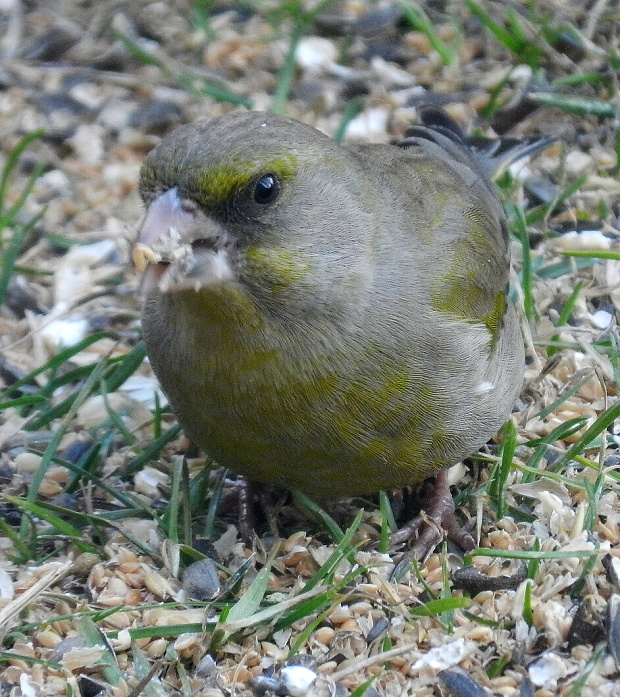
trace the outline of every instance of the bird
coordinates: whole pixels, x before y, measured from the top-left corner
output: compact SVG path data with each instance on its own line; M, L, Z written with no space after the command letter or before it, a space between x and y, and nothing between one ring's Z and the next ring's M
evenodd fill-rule
M133 250L134 265L143 273L142 327L149 360L187 436L220 465L253 482L293 488L320 499L389 491L437 477L430 508L436 507L436 520L467 548L473 546L471 535L457 524L445 471L482 447L509 418L524 376L524 348L518 315L509 297L510 245L505 215L491 178L506 150L487 143L473 148L458 126L443 112L432 110L397 143L341 144L299 120L263 112L233 112L181 126L163 138L147 156L140 170L139 190L146 209ZM420 535L425 522L417 517L393 536L398 543ZM547 145L523 143L511 160Z

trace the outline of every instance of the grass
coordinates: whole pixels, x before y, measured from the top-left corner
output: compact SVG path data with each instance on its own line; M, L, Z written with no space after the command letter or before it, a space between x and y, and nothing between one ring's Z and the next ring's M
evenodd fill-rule
M450 45L442 40L432 21L419 3L409 0L401 0L399 3L403 11L405 18L411 29L419 31L428 39L430 45L437 53L443 63L447 66L453 65L458 59L458 44L454 45Z
M43 213L34 216L24 221L20 220L20 214L37 180L44 170L44 164L37 165L22 187L17 193L10 190L11 182L21 157L25 151L33 142L42 137L43 132L38 130L24 136L16 146L10 152L0 174L0 307L5 303L11 277L15 269L16 262L21 252L22 246L26 238L42 218ZM8 197L9 193L14 193L14 199L11 203Z
M113 37L120 42L133 57L145 65L150 65L158 68L166 79L188 91L210 97L217 101L221 101L236 105L240 105L249 109L252 105L250 100L217 83L215 78L206 78L198 72L191 69L184 69L157 56L143 47L135 40L118 29L112 27L110 31Z
M209 602L159 596L139 575L150 565L177 589L177 570L202 557L196 538L219 541L226 532L226 472L215 472L214 462L184 454L180 430L166 406L156 401L149 423L133 424L128 411L114 411L111 397L144 367L144 345L125 343L111 332L96 332L11 381L0 395L0 415L21 420L24 434L45 433L45 445L24 450L39 457L22 490L4 492L1 505L21 519L0 518L0 529L9 561L17 567L41 566L67 555L95 555L101 577L122 572L140 592L140 601L104 608L81 597L72 606L69 598L38 620L36 612L6 627L0 661L63 670L59 662L28 655L27 645L45 629L63 637L67 626L84 638L84 646L102 649L96 673L110 684L123 684L128 674L118 659L130 660L137 687L162 691L164 665L174 683L191 691L193 667L205 650L214 658L222 675L268 644L278 666L309 653L326 656L317 637L326 628L339 635L341 617L350 612L354 637L366 636L372 623L384 618L387 627L368 651L378 664L358 670L350 694L360 696L399 665L393 650L420 650L413 637L423 636L423 647L435 646L467 621L495 632L494 607L451 587L451 555L444 546L424 564L404 559L387 575L388 534L396 525L391 499L386 493L353 516L343 516L297 493L296 500L307 516L302 522L283 507L289 539L256 542L250 556L231 544L222 555L220 593ZM601 218L612 226L613 200L593 201L588 173L568 174L560 153L556 170L545 172L558 185L552 202L528 205L520 181L507 177L503 191L511 232L522 257L519 278L524 316L534 331L534 345L548 370L540 376L529 371L522 412L504 428L497 449L474 458L456 503L471 512L473 496L482 502L483 546L466 554L463 562L493 570L500 564L527 564L528 578L522 594L522 617L545 648L545 628L535 625L537 595L546 577L569 569L574 581L560 601L578 604L602 575L600 561L607 552L600 523L606 500L618 491L618 473L606 458L617 450L619 355L616 335L588 329L583 307L593 308L597 268L620 260L619 251L553 251L555 220ZM557 59L558 45L568 37L583 45L580 28L547 15L539 3L525 9L468 0L451 21L456 38L443 40L437 17L417 3L403 0L399 36L413 32L424 37L437 57L437 76L453 75L464 41L481 39L464 35L473 22L505 66L504 77L489 89L480 111L483 120L500 116L514 94L513 74L523 63L551 86L526 95L550 114L561 113L591 127L600 119L612 128L617 114L615 86L609 75L586 64L570 72ZM25 154L45 135L39 130L22 138L5 159L0 178L0 304L5 303L13 274L35 275L22 256L26 240L47 213L25 214L43 168L22 169ZM270 107L276 113L295 113L300 103L290 97L300 75L295 56L301 39L316 32L317 17L333 4L324 0L310 9L300 2L244 3L249 12L265 21L264 42L281 40L286 48L280 63L274 66ZM158 69L163 84L236 106L251 107L252 96L238 92L230 79L212 80L178 58L146 48L132 37L116 32L113 37L140 63ZM477 653L472 660L477 679L489 687L515 669L512 657L490 643L483 661ZM384 94L337 99L335 139L342 140L352 119ZM568 493L573 529L567 529L545 512L540 492L553 493L553 485ZM212 18L213 3L193 2L190 21L207 43L218 41L218 23ZM595 647L568 689L579 695L605 654L602 646ZM103 417L99 426L80 430L77 417L89 399L101 396ZM163 477L152 495L136 489L137 478L147 466ZM358 69L362 61L347 36L341 56L346 68ZM60 227L44 232L50 243L76 244ZM530 533L533 524L561 528L545 538ZM85 353L101 346L104 358L84 363ZM536 485L535 497L520 495L515 485ZM85 446L75 453L66 443L77 433ZM169 624L148 624L149 613L163 613ZM57 481L63 498L51 498L44 488ZM161 656L147 652L158 639L166 641ZM133 642L127 650L109 648L125 636ZM311 520L316 522L312 533L294 537ZM200 610L200 621L187 620L185 610ZM370 529L378 551L366 549ZM91 582L95 599L102 596L93 574ZM80 509L70 506L75 497L88 503ZM611 48L606 58L612 67L618 58ZM611 148L617 156L619 137L614 133ZM350 610L369 603L367 615ZM49 596L34 599L39 612ZM500 629L509 633L515 626L506 622ZM595 417L585 408L596 403ZM178 649L186 639L192 650ZM133 620L119 629L125 615ZM397 104L397 89L388 93ZM612 177L618 166L602 173Z

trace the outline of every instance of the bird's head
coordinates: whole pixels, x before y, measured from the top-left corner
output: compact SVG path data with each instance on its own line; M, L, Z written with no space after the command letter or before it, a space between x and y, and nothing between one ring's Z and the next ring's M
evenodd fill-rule
M141 172L140 191L147 208L134 250L134 261L140 271L149 266L146 278L147 292L178 293L208 291L226 286L238 288L269 308L276 306L284 299L287 304L327 302L351 271L358 250L361 258L364 234L355 235L355 225L364 226L364 194L357 190L356 178L346 177L352 166L350 154L314 128L286 118L255 112L246 112L227 115L181 127L167 137L148 155Z

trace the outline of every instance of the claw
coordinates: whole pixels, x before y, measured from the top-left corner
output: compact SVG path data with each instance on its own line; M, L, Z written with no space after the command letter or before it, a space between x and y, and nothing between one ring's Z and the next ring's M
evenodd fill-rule
M453 498L450 492L446 470L435 475L435 487L425 504L425 511L406 524L399 530L390 535L390 543L392 547L409 541L413 541L412 553L418 558L425 556L444 536L465 550L473 549L476 545L473 536L466 530L462 528L456 518Z

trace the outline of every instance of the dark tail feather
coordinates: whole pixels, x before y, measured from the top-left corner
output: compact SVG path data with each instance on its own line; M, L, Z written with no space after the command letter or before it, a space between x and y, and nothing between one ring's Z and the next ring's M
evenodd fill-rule
M548 136L529 138L506 138L492 139L479 137L469 138L468 143L473 149L491 163L491 178L498 178L510 165L521 159L539 154L555 142L557 138Z
M446 148L446 139L453 144L474 152L479 165L487 177L494 179L501 175L509 166L520 159L540 153L556 141L556 138L548 136L536 138L499 138L495 139L480 137L467 137L455 121L444 110L433 107L426 107L420 113L421 124L413 126L406 132L404 141L400 144L404 147L411 145L418 139L429 140L446 149L453 150L453 147Z
M469 140L458 125L444 110L434 107L424 107L420 113L420 118L421 124L410 127L405 134L405 138L424 138L428 140L432 140L436 142L432 135L434 133L439 133L456 144L467 145Z

